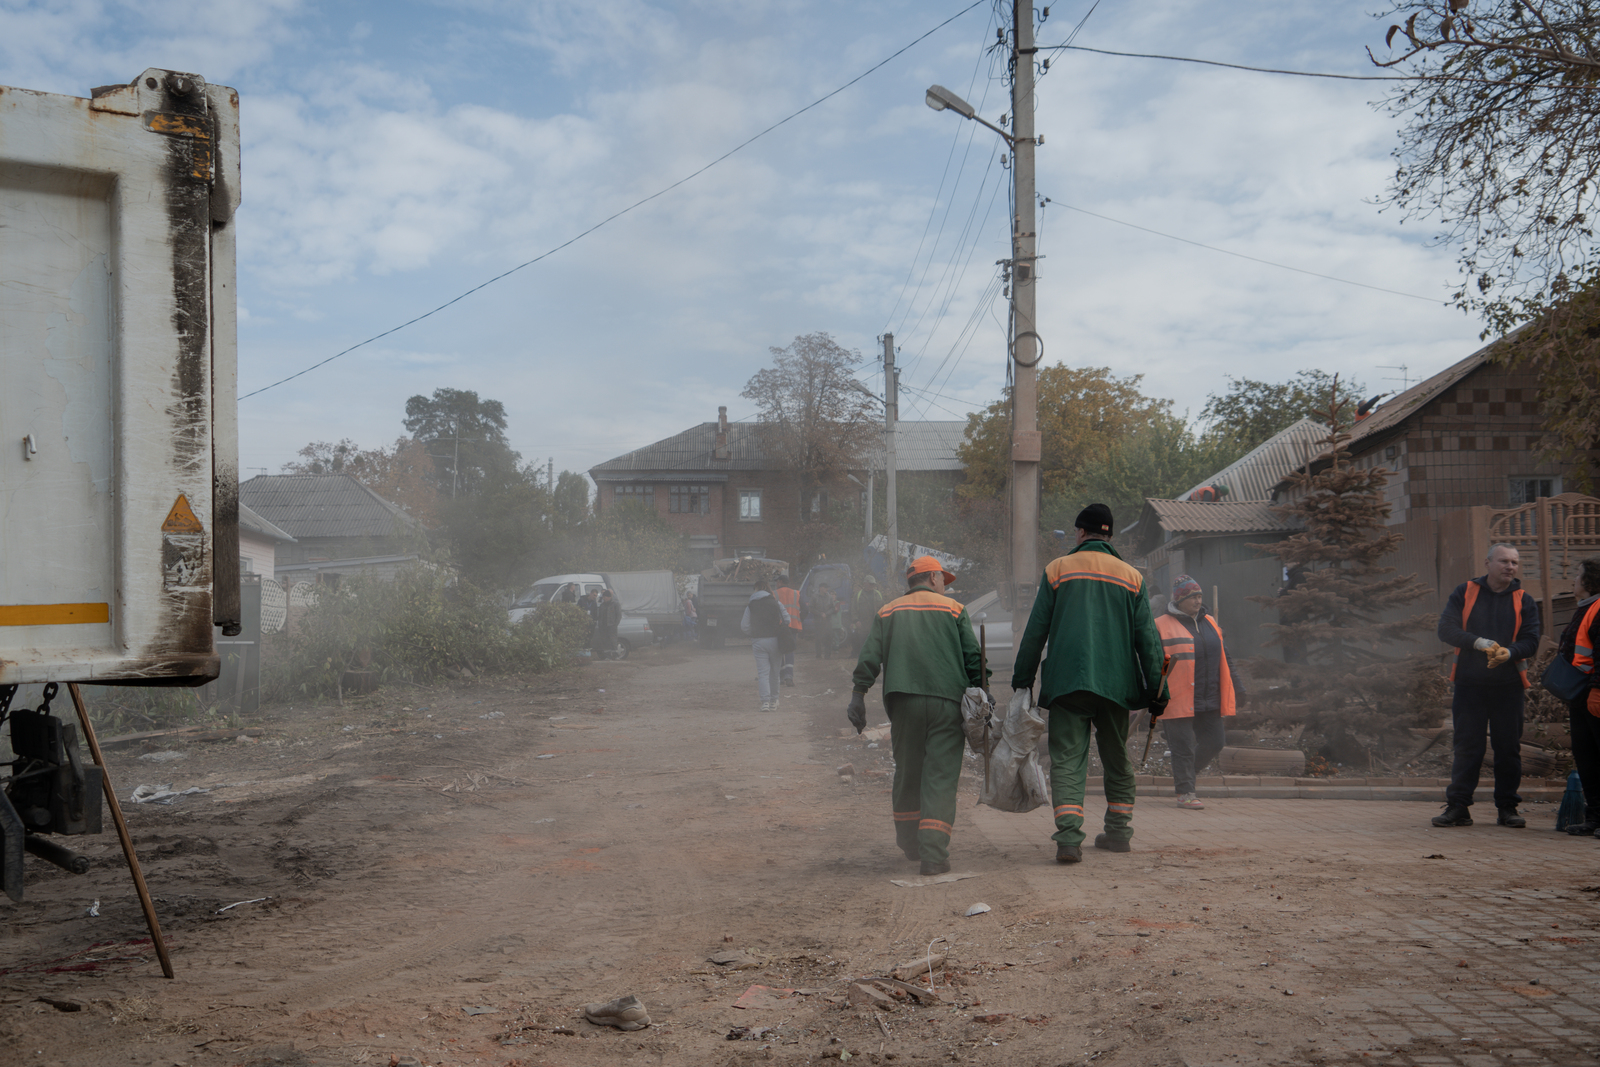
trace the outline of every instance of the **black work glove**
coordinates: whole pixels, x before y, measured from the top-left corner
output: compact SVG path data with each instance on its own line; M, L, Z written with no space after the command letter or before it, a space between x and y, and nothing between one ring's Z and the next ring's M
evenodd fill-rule
M1148 709L1152 722L1163 715L1170 701L1170 697L1164 697L1159 695L1149 700Z
M1236 707L1241 709L1247 707L1250 702L1249 694L1241 689L1235 688L1235 697Z
M848 720L856 728L858 735L864 730L866 723L866 709L863 693L853 693L846 712Z

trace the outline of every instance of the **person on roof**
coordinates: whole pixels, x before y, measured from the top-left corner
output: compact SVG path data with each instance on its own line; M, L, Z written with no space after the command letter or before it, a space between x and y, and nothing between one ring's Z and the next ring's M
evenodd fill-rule
M1044 663L1038 703L1049 710L1049 743L1058 863L1071 864L1081 862L1088 747L1092 727L1103 767L1106 803L1105 831L1095 838L1095 847L1115 852L1129 852L1136 781L1127 748L1129 709L1149 707L1153 719L1167 707L1161 643L1140 572L1122 560L1110 543L1114 519L1108 506L1098 503L1085 507L1076 518L1077 548L1046 566L1015 659L1011 688L1030 691L1047 641L1050 653Z
M908 860L919 861L921 875L934 875L949 872L949 846L957 805L956 795L965 743L960 704L966 689L985 686L979 645L964 605L942 594L956 578L929 555L915 559L906 571L907 594L882 606L876 613L853 674L853 692L846 714L859 733L866 725L865 695L881 672L895 766L892 793L892 809L897 843Z

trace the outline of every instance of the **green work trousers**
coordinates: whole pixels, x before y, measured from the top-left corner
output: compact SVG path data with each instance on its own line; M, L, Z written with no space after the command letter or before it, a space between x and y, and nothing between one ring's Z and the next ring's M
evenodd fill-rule
M909 856L918 855L922 860L940 863L947 861L951 833L957 805L957 787L962 765L964 739L959 702L920 694L889 693L884 697L891 725L891 744L895 765L892 800L897 845Z
M1106 802L1105 831L1110 839L1127 841L1133 836L1131 823L1136 787L1133 765L1127 750L1129 723L1128 710L1093 692L1078 691L1055 698L1049 707L1049 748L1051 760L1051 787L1056 829L1052 839L1060 845L1081 845L1084 840L1084 803L1090 732L1093 728L1103 769Z

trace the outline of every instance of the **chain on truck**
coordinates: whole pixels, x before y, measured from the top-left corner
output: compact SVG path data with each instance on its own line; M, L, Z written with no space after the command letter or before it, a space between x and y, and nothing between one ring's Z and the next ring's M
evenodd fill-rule
M234 214L240 199L238 93L187 73L150 68L129 83L93 89L87 98L0 87L0 221L7 252L0 260L0 531L0 722L8 726L12 760L0 764L0 887L13 901L23 898L25 853L81 874L89 863L59 841L101 831L102 796L116 826L165 971L170 965L83 701L80 685L195 686L218 677L218 640L240 631ZM14 706L41 686L35 708Z

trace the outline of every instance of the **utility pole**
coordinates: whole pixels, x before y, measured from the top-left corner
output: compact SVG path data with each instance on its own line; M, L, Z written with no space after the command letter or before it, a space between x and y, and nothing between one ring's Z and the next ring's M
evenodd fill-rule
M896 426L898 419L898 372L895 365L893 333L883 335L885 386L885 441L887 526L886 579L890 589L896 588L903 581L897 523L896 456Z
M547 463L547 487L553 495L555 485L553 471L553 457L549 457Z
M1013 0L1012 142L1015 210L1011 270L1013 332L1010 355L1014 365L1012 459L1010 610L1023 618L1031 608L1040 571L1038 560L1041 438L1037 423L1037 365L1043 355L1036 320L1036 222L1034 104L1035 99L1033 3Z

